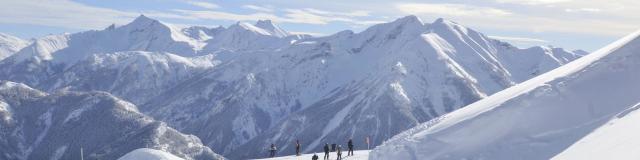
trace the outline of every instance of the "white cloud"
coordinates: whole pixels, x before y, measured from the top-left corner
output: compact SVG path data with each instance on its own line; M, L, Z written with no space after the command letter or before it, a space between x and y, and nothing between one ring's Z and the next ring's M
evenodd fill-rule
M244 6L258 10L264 10L253 13L236 13L220 11L206 10L190 10L178 9L162 11L145 10L137 12L131 12L91 6L68 0L61 0L54 3L43 3L39 1L3 1L0 10L0 23L41 25L65 28L82 29L100 29L114 23L119 24L125 24L141 14L154 18L177 19L196 21L205 20L254 21L252 20L269 19L277 22L290 23L315 24L325 25L334 22L343 22L356 25L367 25L382 22L371 20L359 20L355 18L369 14L365 11L335 12L308 8L302 9L284 9L282 13L278 14L271 12L266 12L269 6L256 6L260 8ZM209 3L194 3L204 7L213 8L215 4Z
M106 27L111 24L126 24L136 17L142 14L155 18L182 19L195 20L195 18L182 15L165 12L155 11L151 11L129 12L105 8L90 6L68 0L60 0L53 3L44 3L40 1L3 1L0 7L0 19L0 23L17 24L25 24L78 29L100 29Z
M266 12L273 12L275 11L271 8L273 7L268 6L264 6L252 5L245 5L242 7L250 9L257 11Z
M335 12L322 10L310 8L306 8L302 10L304 10L308 12L320 15L329 16L337 16L356 17L360 17L369 16L369 11L365 11L359 10L360 11L342 12Z
M186 1L188 4L199 7L207 9L214 9L219 8L219 5L212 3L208 2L196 1Z
M289 33L294 34L303 34L310 35L316 37L322 36L326 36L328 34L323 33L313 32L297 31L288 31Z
M565 12L571 12L569 13L580 12L600 12L601 10L597 8L583 8L573 9L567 8L569 9L565 9Z
M348 12L345 13L341 12L332 12L306 8L304 9L284 9L282 15L276 15L275 13L261 12L246 14L242 14L218 11L207 11L185 10L178 9L172 10L186 17L193 17L199 19L222 20L243 21L252 20L269 19L279 23L291 23L312 24L325 25L334 22L344 22L359 25L368 25L374 23L379 23L382 21L368 20L358 20L349 16L360 16L366 14L362 11Z
M458 4L446 4L424 3L404 3L400 4L396 4L396 8L402 12L409 14L434 14L454 16L503 16L510 15L511 12L495 8L475 6L470 5Z
M274 6L256 4L240 6L254 11L253 13L212 10L187 10L183 9L169 10L143 10L134 12L87 5L69 0L62 0L44 3L40 1L24 1L0 1L0 23L7 24L24 24L39 25L78 29L101 29L113 23L120 24L127 23L140 14L144 14L150 17L171 21L177 19L190 21L178 23L196 24L206 20L250 21L262 19L270 19L280 23L295 23L325 25L332 25L337 22L345 24L354 28L362 28L366 26L393 20L386 17L398 17L410 14L417 15L426 20L444 17L474 28L528 32L548 32L571 33L605 36L620 36L636 30L640 27L640 14L630 14L640 10L640 0L591 0L587 1L569 0L484 0L492 2L531 4L550 4L539 6L531 5L519 6L512 11L502 7L514 6L495 3L481 3L483 6L475 6L473 2L464 4L440 3L412 3L382 2L369 5L363 10L360 2L346 2L338 7L320 3L317 7L337 9L327 10L316 8L290 8L297 6L291 5L286 8L276 10ZM597 13L597 16L586 16L578 13Z
M554 7L546 6L542 7L538 6L522 6L517 10L504 10L497 8L469 5L471 4L444 4L422 3L399 3L395 4L397 12L416 15L426 20L442 17L448 18L474 28L487 28L495 30L504 30L528 32L547 32L572 33L605 36L619 36L627 34L640 28L640 14L627 14L640 9L640 1L628 0L614 1L594 0L592 1L548 1L543 2L550 3L555 2ZM569 14L564 8L579 8L581 12L599 13L597 17L588 17L578 14ZM519 0L523 3L529 1ZM571 13L577 10L570 10Z
M550 45L550 42L546 40L534 38L522 37L501 36L500 36L488 36L488 37L502 41L507 42L513 45L520 47L526 47L539 46L543 46Z
M503 3L512 3L516 4L533 5L546 5L559 3L570 2L573 0L496 0L496 2Z
M66 0L61 0L54 3L39 1L3 1L0 7L0 19L0 23L23 24L41 25L48 26L71 28L94 29L105 27L113 23L125 23L141 13L125 12L111 9L101 8L89 6L75 2Z
M516 42L533 43L548 43L549 41L541 39L532 38L522 37L518 37L500 36L489 36L490 38L507 41Z
M223 20L240 21L255 20L266 19L270 19L275 21L279 21L282 19L281 18L275 15L268 13L262 13L242 14L238 14L226 12L214 11L202 11L188 10L174 9L176 10L171 10L173 11L188 17L191 17L202 20Z
M328 23L333 21L350 22L355 22L355 20L345 17L333 17L325 16L310 12L308 10L300 9L285 9L285 13L284 15L289 22L307 23L310 24L328 24Z

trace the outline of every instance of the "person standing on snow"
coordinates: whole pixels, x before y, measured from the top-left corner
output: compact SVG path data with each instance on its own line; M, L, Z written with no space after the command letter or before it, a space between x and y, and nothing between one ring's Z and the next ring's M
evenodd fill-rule
M277 149L275 145L275 144L272 143L269 149L270 153L270 157L275 157L275 156Z
M324 147L324 151L325 155L324 154L324 159L327 160L329 159L329 150L330 152L329 148L329 144L327 142Z
M337 149L337 159L335 160L342 160L342 156L340 155L342 155L341 150L342 149L340 144L339 146L338 144Z
M301 144L300 146L299 140L296 140L295 148L296 152L296 156L300 156L300 150Z
M353 139L349 139L348 144L348 155L346 156L353 156L353 150L354 146L352 140Z

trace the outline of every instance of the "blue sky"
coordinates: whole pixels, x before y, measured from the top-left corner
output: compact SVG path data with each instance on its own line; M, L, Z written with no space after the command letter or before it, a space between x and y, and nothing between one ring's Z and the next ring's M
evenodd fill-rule
M408 15L415 15L421 18L424 22L429 23L440 17L457 22L493 37L507 41L521 47L527 47L533 45L550 45L574 49L595 50L619 38L640 28L640 1L636 0L493 0L370 0L257 0L231 0L225 1L201 0L76 0L0 0L0 32L24 38L39 37L50 34L59 34L65 32L77 32L93 29L102 29L113 23L118 24L125 24L141 14L169 23L181 25L227 26L238 21L255 21L259 19L271 19L290 32L305 33L317 35L328 35L343 30L361 31L374 24L386 22Z

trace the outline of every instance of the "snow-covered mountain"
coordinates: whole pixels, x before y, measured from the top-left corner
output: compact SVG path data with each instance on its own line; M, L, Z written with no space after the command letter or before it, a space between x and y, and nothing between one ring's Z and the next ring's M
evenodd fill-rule
M0 33L0 61L7 57L8 57L17 52L29 44L29 42L13 36L2 33Z
M31 88L23 84L6 81L0 81L0 121L1 125L0 132L0 159L78 159L81 147L87 159L115 159L137 148L159 148L188 159L223 159L201 143L197 137L183 134L169 127L165 123L157 121L139 112L135 105L115 97L105 92L61 92L50 94Z
M260 151L270 143L276 143L282 150L282 154L292 154L292 142L299 138L307 153L315 150L325 143L341 143L353 137L357 146L364 146L363 137L370 136L374 146L402 131L476 101L494 93L569 62L582 55L558 48L542 47L519 49L507 43L498 41L454 22L439 19L432 23L424 23L415 16L408 16L389 23L375 25L362 32L343 31L326 37L314 37L291 34L267 20L252 24L241 22L225 28L190 27L181 28L142 16L123 26L113 25L102 30L44 37L12 56L0 62L0 78L24 83L46 91L66 90L105 91L140 106L141 112L153 117L182 132L196 135L209 147L231 158L250 158L264 156Z
M635 120L637 105L640 100L640 67L640 30L608 46L577 60L467 106L463 108L435 119L395 136L371 152L369 159L552 159L597 159L601 157L607 159L638 159L637 154L633 153L639 146L629 140L638 139L632 133L637 132L637 127L628 121Z
M317 149L324 143L346 142L349 137L361 139L370 135L375 145L399 132L470 103L517 83L522 79L531 77L558 66L579 56L561 49L519 49L502 42L490 39L479 33L449 21L439 20L430 24L423 24L417 17L409 16L390 23L377 25L360 33L342 32L326 37L302 39L287 48L269 52L258 51L236 57L232 63L223 63L207 73L195 77L141 106L145 113L176 126L179 130L199 136L203 141L231 158L244 158L264 156L260 151L270 143L276 143L285 153L292 154L292 141L302 139L307 152ZM531 62L524 60L532 57L540 60ZM364 146L364 141L360 140L357 145ZM225 129L215 130L223 125ZM524 57L516 60L517 55Z
M118 52L137 51L160 52L167 52L178 56L187 57L199 56L211 54L219 56L223 60L234 55L224 54L232 51L244 49L249 50L255 50L268 48L273 49L281 47L306 36L302 35L289 35L282 37L287 32L276 32L282 30L272 24L271 29L262 29L247 23L241 23L225 28L217 28L195 27L182 28L151 19L142 15L130 23L122 26L112 25L103 30L95 30L71 34L52 35L37 39L30 45L21 50L16 54L0 62L2 69L0 74L12 80L22 82L36 86L44 79L64 71L80 61L89 58L95 54L106 54ZM259 23L266 26L267 24Z
M120 97L126 97L127 100L137 104L143 104L163 91L171 88L183 81L215 66L221 61L215 60L213 55L208 55L189 57L183 57L169 53L163 52L129 51L127 52L120 52L100 54L94 54L78 62L63 72L50 76L44 81L39 83L40 88L51 91L60 89L89 91L94 90L109 92Z

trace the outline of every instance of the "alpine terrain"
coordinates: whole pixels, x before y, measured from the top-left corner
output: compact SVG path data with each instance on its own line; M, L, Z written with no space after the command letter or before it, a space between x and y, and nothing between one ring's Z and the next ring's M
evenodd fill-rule
M85 159L116 159L137 148L158 148L172 153L186 159L223 159L201 143L197 137L183 134L169 127L165 123L157 121L139 112L135 105L115 97L105 92L68 92L46 93L29 87L23 84L6 81L0 81L0 122L2 126L0 130L0 159L31 159L35 160L46 159L80 159L82 149Z
M392 22L375 25L361 32L344 31L324 37L314 37L289 33L267 19L254 24L239 22L227 27L179 27L141 16L126 25L112 25L104 29L70 34L52 35L36 39L33 43L0 62L0 79L23 83L47 92L85 91L103 91L131 102L139 108L140 113L154 118L181 132L194 135L214 151L232 159L260 158L267 155L265 148L274 142L279 148L279 155L293 154L293 146L296 139L300 140L305 153L317 152L326 143L345 143L349 138L353 138L357 149L365 149L364 137L370 137L372 147L400 132L467 105L565 64L583 56L583 52L543 46L521 49L494 39L454 22L442 19L427 24L414 16L403 17Z
M637 135L638 131L637 123L637 111L640 100L640 68L640 30L612 44L584 57L486 98L453 112L419 125L392 138L371 152L368 159L577 159L638 159Z
M29 42L13 36L1 33L0 34L0 61L5 58L10 56L15 53L29 44Z

